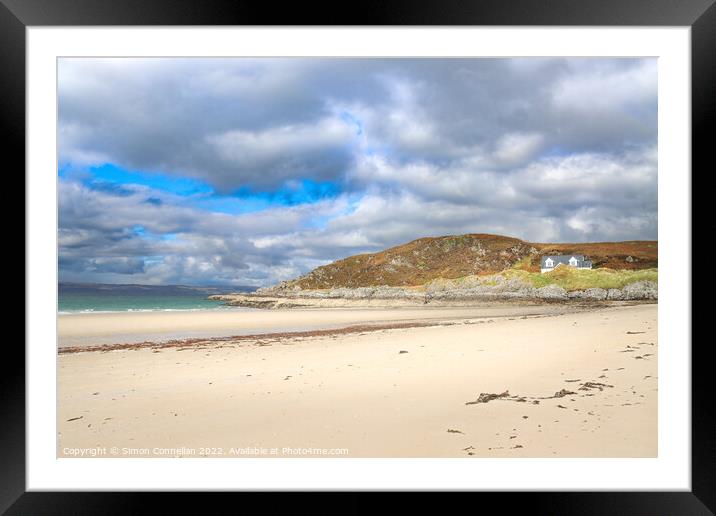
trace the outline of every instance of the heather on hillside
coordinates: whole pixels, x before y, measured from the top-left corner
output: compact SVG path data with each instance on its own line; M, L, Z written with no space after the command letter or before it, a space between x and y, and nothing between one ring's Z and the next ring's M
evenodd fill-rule
M288 287L296 286L303 290L342 287L364 287L381 285L394 286L419 286L437 279L453 279L477 275L489 275L511 270L513 275L523 272L530 283L537 285L563 281L577 285L596 283L607 285L619 285L628 275L613 275L603 272L597 275L586 275L587 281L573 278L568 281L559 279L563 275L561 271L551 280L538 273L540 257L547 254L582 254L588 256L597 271L637 271L658 268L658 243L654 241L640 241L562 244L526 242L516 238L485 234L466 234L466 235L423 238L376 253L355 255L317 268L305 275L282 284Z

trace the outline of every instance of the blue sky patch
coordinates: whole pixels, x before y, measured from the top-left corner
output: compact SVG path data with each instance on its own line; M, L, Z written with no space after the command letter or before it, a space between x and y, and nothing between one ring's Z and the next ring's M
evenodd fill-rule
M58 167L58 175L61 179L78 180L85 186L93 190L119 196L127 196L135 193L132 185L141 185L163 193L183 197L182 205L207 211L234 214L251 213L274 207L293 206L335 198L342 192L338 183L327 181L320 182L307 179L295 181L271 191L256 191L247 187L226 195L219 194L208 184L199 180L154 172L131 171L114 164L105 164L83 170L74 169L71 165L65 164ZM150 195L142 202L156 206L160 206L166 202L156 195Z
M323 200L336 198L341 192L340 186L334 182L318 182L311 180L305 179L281 187L272 191L256 191L249 188L244 188L227 195L212 194L207 196L200 196L190 201L190 204L198 208L231 214L249 213L277 207L287 207L318 202Z
M84 185L95 190L104 190L111 193L110 185L116 185L126 187L130 185L139 185L180 196L189 196L201 193L208 193L213 192L211 186L202 181L191 178L175 176L159 172L148 172L127 170L117 165L110 163L88 168L84 174L66 165L59 167L58 173L61 178L81 177Z

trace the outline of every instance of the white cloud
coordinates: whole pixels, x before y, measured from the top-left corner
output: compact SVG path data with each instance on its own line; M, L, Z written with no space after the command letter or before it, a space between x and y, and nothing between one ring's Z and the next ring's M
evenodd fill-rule
M337 173L344 172L331 169L333 163L347 164L351 158L351 144L355 136L355 129L343 120L332 118L325 118L311 124L285 125L261 131L232 130L220 134L208 135L206 140L212 150L246 180L246 184L263 183L262 176L270 177L275 181L289 181L298 177L311 177L321 179L332 179ZM321 169L325 169L324 174L316 171Z
M311 59L66 59L59 66L59 152L61 165L74 169L107 162L132 170L159 171L170 177L202 179L220 194L245 189L271 194L300 187L302 181L329 182L338 192L294 206L271 202L262 211L236 214L200 209L189 198L140 185L92 185L90 171L60 180L60 275L65 280L163 283L223 283L264 285L301 274L318 265L356 253L374 251L421 237L472 232L499 233L541 242L656 238L657 222L656 59L361 59L357 60Z
M494 154L495 158L502 164L511 165L519 165L533 158L537 152L542 148L544 140L542 135L535 133L507 133L499 138L497 142Z
M562 76L553 89L553 102L557 108L569 110L586 115L591 112L618 112L626 108L641 106L654 107L657 96L657 61L653 59L640 61L636 66L626 67L604 66L597 61L591 66L582 63L576 73Z

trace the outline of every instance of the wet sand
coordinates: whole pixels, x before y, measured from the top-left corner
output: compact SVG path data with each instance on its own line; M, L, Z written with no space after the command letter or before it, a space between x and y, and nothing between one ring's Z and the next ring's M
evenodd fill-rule
M562 313L586 309L580 305L507 303L484 302L476 306L469 307L367 308L356 309L338 308L271 310L232 308L196 311L140 312L63 314L58 317L59 346L86 346L149 341L163 342L168 340L255 334L262 333L306 331L344 327L350 325L457 320L461 319Z
M287 335L258 335L252 338L193 341L185 345L63 353L58 356L58 457L94 454L101 457L260 457L511 457L653 457L657 455L657 304L599 308L572 313L567 309L549 314L468 317L434 321L435 325Z

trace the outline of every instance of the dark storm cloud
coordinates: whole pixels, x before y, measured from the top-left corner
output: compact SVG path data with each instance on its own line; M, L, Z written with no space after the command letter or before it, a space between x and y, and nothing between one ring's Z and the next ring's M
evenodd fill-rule
M373 251L423 236L472 232L500 233L535 241L583 241L657 238L657 61L650 59L62 59L59 68L59 164L74 171L60 179L60 269L66 280L120 281L130 274L139 282L266 284L297 275L325 262L359 252ZM218 198L233 192L262 192L274 202L255 212L212 211L194 202L195 197L152 186L92 179L88 166L107 163L126 169L199 180L213 187ZM281 194L304 181L330 185L330 195L281 206Z

